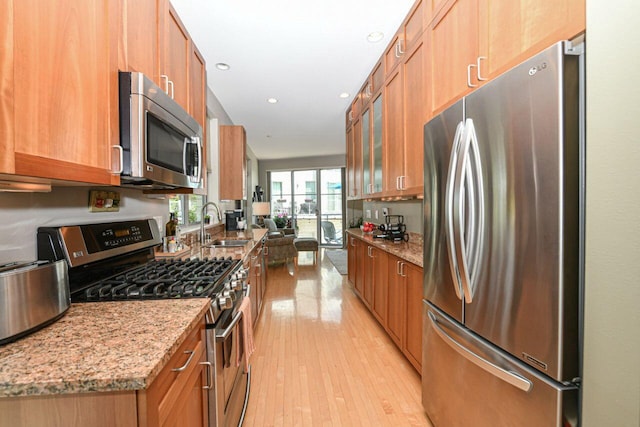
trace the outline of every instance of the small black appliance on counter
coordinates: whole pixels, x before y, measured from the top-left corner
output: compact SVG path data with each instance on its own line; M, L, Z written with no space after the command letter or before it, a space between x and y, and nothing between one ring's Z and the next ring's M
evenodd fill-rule
M242 210L229 210L225 212L225 231L235 231L239 229L238 225L238 221L243 219L244 215Z
M404 223L404 219L403 215L385 215L385 223L381 224L378 228L383 232L374 237L383 238L396 242L406 242L409 240L409 236L406 232L406 226Z

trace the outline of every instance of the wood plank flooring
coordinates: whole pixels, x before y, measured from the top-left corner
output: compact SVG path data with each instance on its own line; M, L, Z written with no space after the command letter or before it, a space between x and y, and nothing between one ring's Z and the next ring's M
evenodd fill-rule
M420 377L354 293L345 276L339 275L321 248L318 265L313 265L311 252L300 252L297 270L292 264L269 267L267 288L262 313L255 330L256 351L251 358L252 372L251 392L244 426L431 426L422 408Z

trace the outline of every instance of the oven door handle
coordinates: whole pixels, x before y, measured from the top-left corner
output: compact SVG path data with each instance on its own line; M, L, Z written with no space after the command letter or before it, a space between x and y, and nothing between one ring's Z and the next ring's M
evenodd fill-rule
M239 321L243 314L242 311L238 311L233 319L226 329L222 332L220 333L216 332L215 339L216 337L216 342L223 342L232 334L233 330Z

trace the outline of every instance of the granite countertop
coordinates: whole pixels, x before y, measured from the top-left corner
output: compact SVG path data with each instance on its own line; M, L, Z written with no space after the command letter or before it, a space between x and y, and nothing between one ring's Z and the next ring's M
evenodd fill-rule
M398 243L379 238L374 238L372 233L365 233L358 228L352 228L347 230L348 234L364 241L372 245L380 248L404 260L412 263L420 267L423 267L423 243L422 236L417 233L409 233L409 242L402 242Z
M240 231L225 231L223 229L211 234L211 241L218 240L248 240L246 245L239 247L230 247L226 248L209 246L206 242L204 246L199 243L194 243L191 247L189 252L185 253L176 253L176 258L211 258L215 257L220 258L229 258L243 260L262 239L267 233L268 229L255 229ZM168 254L164 254L164 258Z
M66 315L53 324L15 342L0 347L0 397L111 391L138 390L147 388L193 329L210 304L210 299L205 298L196 299L107 302L72 304Z

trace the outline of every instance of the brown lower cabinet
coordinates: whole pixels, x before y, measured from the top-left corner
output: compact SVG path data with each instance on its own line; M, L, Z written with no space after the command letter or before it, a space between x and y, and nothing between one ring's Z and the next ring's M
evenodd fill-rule
M264 257L263 242L254 247L245 263L245 267L248 268L248 274L247 281L250 286L250 292L251 310L253 325L255 326L260 314L266 289L266 271Z
M202 427L208 425L208 401L205 386L209 386L209 372L206 365L201 363L206 361L206 343L204 339L204 316L151 384L146 390L114 392L105 392L59 395L0 398L0 427L39 426L56 427L61 426L128 427L175 426Z
M384 328L394 342L417 371L421 373L422 343L422 298L423 268L417 266L355 237L349 235L348 246L348 280L354 287L355 292Z
M392 339L415 368L421 373L422 343L422 299L423 269L411 263L405 261L393 255L389 255L388 282L388 312L386 329Z

